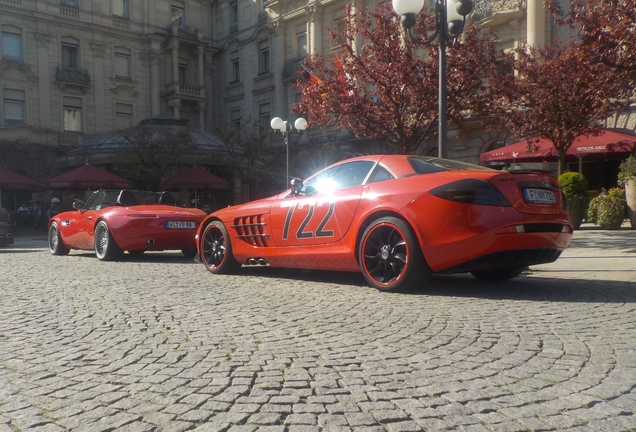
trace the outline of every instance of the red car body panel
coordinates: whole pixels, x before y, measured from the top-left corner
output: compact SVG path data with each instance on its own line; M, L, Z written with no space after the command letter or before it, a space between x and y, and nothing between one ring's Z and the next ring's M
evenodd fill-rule
M94 234L97 223L102 220L106 221L114 240L121 249L127 251L154 251L191 249L195 247L194 238L196 230L206 214L202 210L177 207L173 205L159 204L153 204L147 205L142 204L133 206L111 205L105 208L68 211L55 215L49 223L56 222L59 228L59 233L62 243L69 249L94 250ZM167 221L176 222L192 222L195 227L187 229L167 229Z
M373 155L346 160L340 164L356 161L369 161L381 166L395 177L345 188L324 194L292 195L289 190L272 197L220 210L207 216L197 233L197 247L201 253L199 239L204 229L212 220L222 221L227 228L234 258L244 265L251 259L264 259L271 267L279 267L360 271L357 255L361 234L372 221L382 216L396 216L408 222L416 236L427 264L435 272L464 272L480 266L479 261L492 254L548 249L556 252L553 261L568 244L572 235L572 226L555 178L548 173L538 172L511 173L486 169L460 169L420 174L416 174L407 156L389 155ZM475 204L444 199L431 193L434 189L464 180L475 180L495 186L511 205L504 206ZM550 204L529 202L524 199L524 190L530 187L551 192L557 201Z

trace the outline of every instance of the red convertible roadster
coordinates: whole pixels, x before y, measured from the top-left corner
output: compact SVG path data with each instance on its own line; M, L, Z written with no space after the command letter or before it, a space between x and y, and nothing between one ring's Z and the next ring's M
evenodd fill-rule
M519 275L527 266L555 261L568 245L573 232L564 198L555 178L547 172L526 170L504 172L446 159L400 155L373 155L346 160L326 168L304 181L293 179L291 189L272 197L216 211L205 218L197 232L197 247L202 261L209 271L220 274L234 272L242 265L267 265L275 267L361 271L370 285L380 290L397 291L423 287L433 273L472 273L475 277L486 280L505 280Z
M176 207L172 195L168 192L159 193L127 190L98 190L92 194L85 204L77 201L73 205L76 210L57 214L49 221L48 240L50 252L55 255L67 255L70 249L93 250L99 260L113 260L119 258L125 250L133 254L140 254L146 251L181 250L184 255L194 257L196 250L194 237L196 230L206 213L201 210Z

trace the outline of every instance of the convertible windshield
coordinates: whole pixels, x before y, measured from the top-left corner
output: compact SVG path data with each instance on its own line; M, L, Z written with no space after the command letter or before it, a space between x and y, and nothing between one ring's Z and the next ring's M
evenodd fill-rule
M115 205L129 207L139 205L160 204L175 205L175 200L169 192L159 193L124 189L126 190L101 190L94 192L84 206L84 210L97 210L106 208Z
M493 170L490 168L481 166L459 161L454 160L420 156L421 157L410 157L409 161L414 171L418 174L426 174L447 171L469 169Z

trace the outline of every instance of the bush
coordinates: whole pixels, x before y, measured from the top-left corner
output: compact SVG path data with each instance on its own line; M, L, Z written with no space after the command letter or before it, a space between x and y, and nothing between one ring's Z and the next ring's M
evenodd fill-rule
M605 195L596 197L592 199L589 205L587 215L587 221L598 225L604 229L618 229L621 225L625 216L625 201L622 197L618 197L607 194Z
M567 196L575 196L584 199L588 197L587 193L588 189L588 182L582 174L574 172L569 172L559 175L558 182L559 186Z
M632 154L628 158L622 161L619 167L618 182L619 185L624 186L627 181L633 178L636 178L636 159Z

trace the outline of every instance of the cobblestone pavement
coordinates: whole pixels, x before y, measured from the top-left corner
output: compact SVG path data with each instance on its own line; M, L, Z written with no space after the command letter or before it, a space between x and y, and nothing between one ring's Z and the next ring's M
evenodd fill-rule
M156 253L112 263L98 261L92 254L74 251L67 257L54 257L45 248L44 235L17 239L14 246L0 250L0 431L176 431L185 430L246 432L381 431L524 431L529 430L636 431L636 231L577 230L571 246L556 263L533 267L529 273L503 284L485 284L469 276L436 276L427 291L411 294L384 294L367 287L361 275L246 268L242 276L213 276L200 266L174 253Z

